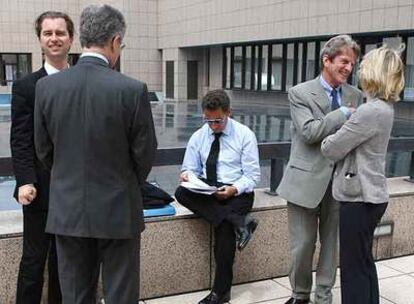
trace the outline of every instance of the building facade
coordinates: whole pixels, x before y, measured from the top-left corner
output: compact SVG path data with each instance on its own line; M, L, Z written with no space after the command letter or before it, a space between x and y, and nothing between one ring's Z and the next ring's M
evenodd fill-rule
M118 8L125 14L127 23L126 46L121 57L121 72L147 82L150 90L163 92L163 98L182 101L198 99L209 89L226 88L241 100L261 95L265 92L285 92L295 84L315 77L319 71L319 51L324 42L332 36L341 33L349 33L360 43L363 53L383 43L397 46L402 42L407 45L404 55L406 66L406 87L403 94L403 100L414 101L414 0L184 0L118 0L96 1L74 0L1 0L0 21L0 92L9 92L12 81L23 74L36 69L41 65L42 57L33 29L33 20L43 11L53 9L67 12L74 20L77 26L82 7L91 3L108 3ZM80 49L77 37L72 52L75 58ZM350 82L358 82L355 73Z

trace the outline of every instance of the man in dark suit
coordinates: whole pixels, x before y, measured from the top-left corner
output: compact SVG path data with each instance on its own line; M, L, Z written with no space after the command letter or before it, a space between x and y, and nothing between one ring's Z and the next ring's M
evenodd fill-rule
M63 301L69 304L94 303L98 269L102 269L104 297L106 304L122 304L137 303L139 296L139 256L140 234L144 227L142 205L141 187L150 171L157 144L146 84L123 75L113 69L121 53L126 26L124 16L116 9L107 5L91 5L84 9L80 18L80 40L83 52L76 66L60 73L41 80L37 83L35 114L35 144L38 157L51 171L50 194L50 208L47 220L46 231L55 234Z
M23 238L23 253L19 270L17 286L16 303L40 303L43 285L43 275L46 261L49 254L48 263L49 280L48 289L48 303L61 303L61 294L59 285L55 242L53 235L45 233L48 204L50 174L41 164L35 155L33 132L33 120L35 93L35 85L40 78L57 72L68 67L67 56L73 40L74 28L72 20L65 13L48 11L39 16L35 23L35 30L44 55L45 62L43 67L37 71L15 82L12 89L12 116L11 135L10 139L13 165L16 182L14 196L19 203L23 205L23 217L24 221Z

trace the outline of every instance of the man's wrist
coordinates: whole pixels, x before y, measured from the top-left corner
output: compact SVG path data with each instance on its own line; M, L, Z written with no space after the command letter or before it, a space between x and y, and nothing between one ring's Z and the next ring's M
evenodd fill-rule
M338 109L340 109L342 113L346 116L347 119L351 116L352 112L350 111L348 107L344 106L342 106Z

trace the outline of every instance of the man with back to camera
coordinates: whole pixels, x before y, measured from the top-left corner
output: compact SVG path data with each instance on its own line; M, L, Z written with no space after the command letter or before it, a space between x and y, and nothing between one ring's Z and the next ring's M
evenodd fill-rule
M35 29L45 60L42 68L14 82L12 89L11 126L11 135L10 139L13 167L16 180L16 187L13 195L23 207L23 252L20 264L17 283L16 304L28 303L33 304L39 304L42 296L43 282L43 277L46 260L48 260L48 303L61 303L61 295L58 276L56 249L53 235L45 232L48 207L50 174L36 157L35 152L33 133L33 118L35 98L35 85L40 78L54 74L68 67L67 56L73 41L74 29L73 23L69 16L61 12L47 11L38 16L35 22Z
M212 290L199 304L221 304L229 301L233 275L233 265L236 246L240 251L246 246L257 226L257 222L248 215L253 205L254 195L253 189L260 180L260 169L257 142L255 135L249 128L230 118L231 111L229 98L224 90L215 90L207 93L202 102L203 113L205 124L192 135L187 145L180 176L180 181L188 181L188 174L192 173L200 177L210 185L218 186L219 190L212 195L208 195L195 193L181 186L177 188L175 195L177 201L212 224L214 228L214 254L216 265L215 278Z
M356 106L362 103L362 92L346 83L352 71L360 52L359 46L347 35L340 35L332 38L325 44L321 52L321 74L315 79L297 85L289 90L289 97L292 121L291 128L291 134L292 140L290 158L280 184L277 190L278 194L288 201L288 218L290 247L292 258L292 262L289 276L292 289L292 296L285 304L309 304L312 285L312 264L318 229L321 247L316 271L315 304L332 304L332 294L331 290L335 282L337 263L337 246L339 203L332 198L331 191L331 180L334 168L334 163L323 156L320 150L321 141L327 136L336 132L355 110Z
M63 302L70 304L96 303L97 269L102 268L104 299L106 304L124 304L137 303L139 296L139 260L140 234L144 227L140 187L150 172L157 145L146 84L123 75L113 69L120 55L126 28L124 16L118 10L108 5L90 5L83 10L80 17L80 40L83 52L76 66L63 72L37 82L35 116L35 139L37 156L51 170L50 205L46 230L55 234Z

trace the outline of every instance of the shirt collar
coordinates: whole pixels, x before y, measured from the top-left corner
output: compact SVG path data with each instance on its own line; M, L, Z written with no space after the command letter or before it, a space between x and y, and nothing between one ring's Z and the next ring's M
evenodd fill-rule
M331 95L333 89L326 81L323 77L324 76L320 75L320 82L323 88L328 95L328 96L332 96ZM342 86L340 86L336 88L336 89L339 94L341 94L342 90Z
M52 75L58 73L60 70L56 68L50 64L46 61L44 63L44 69L45 69L47 74L50 75ZM69 68L69 65L68 66Z
M81 57L89 56L99 58L103 60L108 64L109 64L109 62L107 58L103 55L95 52L86 52L82 53L80 57L83 58Z

